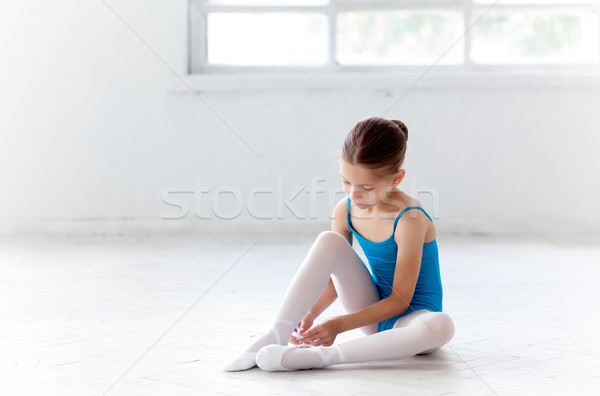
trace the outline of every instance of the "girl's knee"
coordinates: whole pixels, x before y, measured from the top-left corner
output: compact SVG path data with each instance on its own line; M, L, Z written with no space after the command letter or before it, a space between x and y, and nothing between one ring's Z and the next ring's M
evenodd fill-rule
M448 343L453 337L455 333L455 327L453 321L449 315L443 312L436 312L436 315L432 319L432 328L440 338L442 343L444 344Z
M348 240L341 234L334 231L322 231L318 236L314 244L325 245L328 247L341 247L350 246Z
M455 327L453 321L449 315L443 312L433 312L429 314L424 319L425 323L429 329L433 332L435 337L438 339L440 346L448 343L453 337L455 333Z
M317 265L321 267L328 263L334 265L337 263L336 258L341 257L341 253L352 250L352 247L344 236L334 231L323 231L316 238L310 250L309 255L316 255L321 259L315 260L310 260L306 261L306 265Z

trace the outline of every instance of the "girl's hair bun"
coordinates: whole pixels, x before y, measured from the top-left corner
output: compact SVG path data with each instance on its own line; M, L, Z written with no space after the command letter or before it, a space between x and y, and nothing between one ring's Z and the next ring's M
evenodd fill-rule
M404 123L398 120L391 120L378 116L374 116L359 121L349 132L342 146L342 159L352 164L359 164L376 171L379 176L387 177L396 174L401 167L404 161L406 150L408 129Z
M404 133L406 139L408 139L408 128L402 121L393 119L389 121L391 121L397 125Z

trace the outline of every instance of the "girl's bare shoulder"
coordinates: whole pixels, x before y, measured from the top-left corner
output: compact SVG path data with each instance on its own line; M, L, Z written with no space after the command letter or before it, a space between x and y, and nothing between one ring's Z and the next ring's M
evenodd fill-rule
M418 210L408 211L409 215L402 215L405 219L404 223L410 219L418 219L418 221L425 229L425 243L430 242L434 239L437 235L436 227L422 211ZM424 208L420 201L413 197L403 192L402 198L401 200L405 206L402 208L418 206L419 207ZM399 227L402 227L402 222L398 222L396 230L399 234Z
M332 216L332 230L338 232L342 231L346 231L350 232L347 223L347 201L348 197L345 196L337 202L334 208Z
M415 198L402 191L397 191L399 192L395 192L391 199L397 206L394 211L399 213L405 208L411 206L422 206L422 204Z

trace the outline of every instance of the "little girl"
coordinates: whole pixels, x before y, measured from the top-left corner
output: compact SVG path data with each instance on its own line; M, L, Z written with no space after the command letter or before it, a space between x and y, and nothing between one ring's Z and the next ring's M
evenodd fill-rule
M404 163L408 130L402 121L371 117L358 122L351 130L344 141L340 163L340 173L346 197L337 203L333 212L332 231L324 231L318 236L291 282L270 330L259 338L242 353L224 365L226 371L246 370L256 366L269 371L283 371L324 367L328 365L398 359L431 352L450 342L455 332L451 317L442 312L442 292L435 227L431 218L416 200L397 187L405 176ZM314 325L314 320L339 297L348 314L335 317ZM336 336L341 333L359 327L365 336L332 346ZM352 247L353 236L357 239L365 254L371 271L365 265Z

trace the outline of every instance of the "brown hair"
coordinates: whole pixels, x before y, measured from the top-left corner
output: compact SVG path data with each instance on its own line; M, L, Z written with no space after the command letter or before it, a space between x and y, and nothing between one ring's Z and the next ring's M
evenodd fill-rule
M386 176L394 173L401 168L405 158L408 130L406 126L402 121L396 120L389 120L378 116L374 116L360 121L350 130L343 144L341 158L352 164L359 164L373 170L381 176Z

